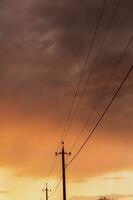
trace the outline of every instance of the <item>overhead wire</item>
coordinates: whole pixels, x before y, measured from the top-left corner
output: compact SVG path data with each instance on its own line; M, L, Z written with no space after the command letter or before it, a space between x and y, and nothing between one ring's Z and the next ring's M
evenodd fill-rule
M70 107L70 109L68 113L64 128L62 134L60 142L65 139L66 135L66 130L68 131L70 127L73 120L74 116L76 113L80 104L80 102L87 86L90 79L94 71L94 67L96 63L92 66L90 73L90 75L88 79L82 92L77 105L76 106L75 110L73 112L74 105L79 92L79 90L84 74L85 73L89 57L93 48L97 33L101 20L103 16L104 7L105 7L106 0L104 0L101 8L100 11L97 22L91 42L90 47L88 51L87 56L84 62L83 69L82 67L81 75L76 88L73 98L72 103ZM106 33L105 34L101 47L99 49L98 53L96 57L96 61L98 56L99 57L100 52L106 38L106 36L109 30L108 30L112 24L113 19L117 10L120 0L118 0L118 3L113 14L112 18ZM51 167L49 174L51 174L54 168L55 164L55 158L54 160ZM58 143L58 147L59 149L59 145Z
M55 156L54 158L50 169L47 179L46 183L47 181L48 183L49 178L52 174L54 169L55 169L56 164L57 166L57 160ZM53 189L55 187L56 188L56 183L54 187L53 185ZM59 178L60 180L60 175ZM58 176L57 175L57 177L58 177ZM58 183L57 184L58 186ZM58 189L56 189L56 190L57 190Z
M55 159L55 156L52 162L51 166L46 179L46 182L48 182L48 180L52 173L57 163L57 159ZM61 142L58 142L57 145L57 152L59 148L59 146ZM57 36L54 40L55 42L57 40ZM65 5L66 3L66 1L65 3L64 5L67 6ZM56 32L55 30L54 35Z
M90 45L88 52L83 65L80 77L76 88L74 94L72 102L70 106L69 112L68 112L64 127L62 133L61 138L57 146L57 151L58 151L60 143L65 139L65 132L67 128L71 115L73 110L76 99L77 98L80 86L85 73L88 61L92 48L93 48L96 37L96 36L100 22L102 18L103 12L105 6L105 2L108 0L103 0L102 7L101 5L100 11L96 25L94 31L92 39ZM56 160L54 159L52 163L52 165L49 172L48 177L50 176L54 169Z
M52 193L49 197L49 199L53 197L55 194L61 182L62 178L62 175L58 182L53 192Z
M95 70L95 67L97 63L102 50L103 49L106 38L109 33L111 27L113 23L113 21L115 17L120 4L120 0L118 0L112 16L111 20L105 33L101 44L99 48L94 62L91 68L91 70L87 80L82 91L76 106L72 114L72 116L70 120L67 128L67 132L68 132L72 123L76 113L81 103L81 101L85 92L86 89Z
M83 132L85 129L88 123L92 117L94 113L95 112L97 107L102 99L103 95L104 97L105 92L108 88L111 81L115 73L121 62L121 61L125 55L128 48L133 39L133 34L129 39L126 46L125 47L119 59L117 64L115 66L107 81L100 94L98 97L98 98L90 114L89 115L89 116L85 122L78 135L70 150L71 151L72 151L74 147L75 147L78 142L80 138L81 135L82 137Z
M91 44L91 48L90 49L89 50L85 61L84 66L82 70L80 78L76 88L70 109L68 113L64 128L62 133L62 137L61 140L65 138L66 136L65 137L66 129L68 132L68 128L69 129L75 114L76 113L78 108L80 104L78 100L78 103L75 110L73 112L74 105L79 92L79 90L84 74L86 70L86 65L87 65L90 54L91 51L90 50L91 49L92 49L94 44L93 44L95 40L96 35L100 21L102 17L105 4L105 1L107 0L104 0L103 3L103 5L101 9L100 15L98 19L98 23L97 23ZM82 149L87 142L89 140L87 139L83 144L76 154L75 155L69 162L67 165L68 166L69 166L71 162L75 159ZM113 14L111 21L108 28L109 30L111 26L114 18L116 14L120 1L121 0L118 0L118 3ZM105 38L106 40L106 35L107 35L109 31L108 29L105 35L102 43L101 48L104 46ZM100 48L96 57L96 60L94 66L97 62L97 59L99 56L101 50ZM56 192L61 181L62 177L61 178L58 183L54 191ZM94 127L94 131L93 129L91 135L92 135L96 128L98 126L102 119L98 121L98 125ZM50 174L52 170L53 172L54 161L53 163L50 172ZM91 70L91 75L93 74L93 70ZM86 85L84 90L83 88L83 91L85 91L87 84ZM82 95L80 96L83 96L83 94L81 93ZM71 116L72 114L72 118L70 118ZM89 138L91 137L89 134ZM114 73L113 71L112 75ZM98 98L101 99L101 97ZM110 106L112 104L111 102ZM108 107L107 110L109 109ZM100 101L99 99L98 101Z
M105 115L114 101L116 97L120 91L126 81L128 77L132 71L133 69L133 64L128 71L120 84L118 88L115 92L113 96L109 102L103 113L102 113L100 118L99 119L90 133L86 139L76 153L70 161L68 162L67 167L70 166L70 165L75 159L82 150L86 144L91 138L95 132L95 131L104 118Z
M86 70L89 57L90 57L91 51L93 48L96 37L97 32L98 30L99 24L100 24L103 13L104 8L105 6L105 2L108 0L103 0L102 7L100 8L100 12L98 18L94 31L94 33L92 37L89 49L87 53L87 55L84 62L82 69L78 83L75 90L71 105L70 106L69 113L68 111L67 117L66 119L64 128L62 133L61 140L61 141L65 139L65 136L66 130L68 126L69 121L71 118L71 114L72 114L75 102L78 96L80 86L82 82L82 80L84 76L84 74Z

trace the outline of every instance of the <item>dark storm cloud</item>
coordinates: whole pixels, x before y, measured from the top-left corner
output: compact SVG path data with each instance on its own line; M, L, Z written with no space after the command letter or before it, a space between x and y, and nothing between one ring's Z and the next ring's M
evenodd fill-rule
M12 2L8 0L1 2L0 13L0 24L1 28L0 35L1 46L0 51L0 57L1 61L0 68L0 94L1 102L7 102L8 105L10 100L11 107L17 107L20 117L37 113L43 115L45 109L45 113L58 112L55 117L63 119L67 109L71 102L71 98L80 75L82 65L89 49L92 37L103 1L87 1L81 2L80 0L76 1L52 1L32 0L20 2L16 0ZM127 1L121 0L118 10L106 39L104 46L101 52L92 77L85 93L85 100L80 110L82 114L80 120L85 118L88 113L88 107L93 106L95 100L101 91L107 81L110 74L118 62L126 45L133 32L132 11L133 3L129 0ZM86 73L85 79L87 78L91 67L93 66L94 60L110 21L117 2L116 0L107 0L105 5L103 14L93 50L88 62L88 70ZM133 53L132 48L132 44L125 55L126 63L121 63L115 76L108 89L104 98L105 103L110 98L114 90L132 62ZM124 91L121 96L128 94L132 95L132 79ZM104 105L98 109L103 109Z
M35 78L46 79L57 79L57 86L60 79L64 80L65 76L70 76L73 70L73 68L81 59L86 53L88 46L87 41L91 39L94 27L96 23L100 8L101 8L101 2L97 1L90 2L86 1L83 2L79 1L67 1L69 2L61 1L34 1L24 1L19 4L17 0L12 3L3 0L1 8L1 39L2 43L1 52L1 59L4 63L2 64L6 75L8 74L17 73L20 80L26 77L32 80L38 82ZM131 34L132 28L132 12L130 12L132 5L131 1L127 1L126 4L122 0L117 17L110 35L109 41L106 45L106 51L103 52L103 58L108 59L108 65L112 66L114 58L118 58L121 52L121 51ZM99 32L101 37L106 28L115 5L117 1L107 1L105 7L104 16L106 16L107 20L103 17ZM123 37L125 39L122 43ZM72 70L68 70L69 67ZM51 80L49 80L49 81L51 85ZM113 46L113 49L110 47ZM103 65L105 65L104 61Z
M37 118L42 117L46 127L54 129L57 120L58 126L64 122L68 108L71 102L75 87L79 79L82 64L83 64L90 46L92 38L103 1L94 0L92 1L70 0L66 1L62 0L25 0L21 1L15 0L5 0L0 2L0 105L2 110L1 115L1 120L5 119L5 128L6 126L7 117L11 120L16 120L20 117L25 119L33 117ZM102 89L109 76L120 57L129 40L133 33L133 0L121 0L118 10L106 39L93 75L85 92L83 103L79 110L81 115L77 120L79 125L86 117L94 104L98 94ZM116 119L123 123L123 119L130 128L133 113L131 109L132 101L132 78L131 76L122 91L110 116L110 125L108 122L108 127L113 129L112 125ZM88 68L85 74L84 81L88 78L91 66L93 66L94 60L106 32L116 5L118 0L107 0L105 6L101 22L96 37L95 44L88 61ZM119 84L125 74L132 63L133 59L133 44L131 44L128 49L123 60L120 65L106 94L103 99L102 105L97 110L99 114L111 96L113 91ZM11 150L14 143L14 137L10 145ZM28 138L23 139L29 141L32 134L30 133ZM8 155L6 162L8 166ZM113 113L116 116L112 119ZM39 167L37 173L41 171ZM118 101L121 96L121 102ZM27 143L27 152L29 147ZM121 111L121 117L119 114Z

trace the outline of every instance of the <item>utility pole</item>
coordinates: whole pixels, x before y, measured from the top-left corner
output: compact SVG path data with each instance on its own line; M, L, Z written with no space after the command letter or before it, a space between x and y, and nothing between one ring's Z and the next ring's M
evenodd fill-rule
M45 192L46 192L46 200L48 200L48 192L52 191L48 189L48 184L46 182L46 188L41 190Z
M63 185L63 200L66 200L66 180L65 171L66 167L65 160L65 155L71 155L71 152L65 152L64 146L64 142L62 142L62 151L58 153L59 152L55 152L55 153L57 156L61 155L62 157L62 171Z

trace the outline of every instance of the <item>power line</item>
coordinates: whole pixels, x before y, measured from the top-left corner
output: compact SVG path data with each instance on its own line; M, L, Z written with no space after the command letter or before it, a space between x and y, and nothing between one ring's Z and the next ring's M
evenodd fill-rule
M83 90L80 97L77 105L76 106L74 112L73 110L76 99L78 95L79 90L84 74L86 70L87 65L89 57L93 48L96 37L96 36L100 23L103 16L103 12L104 10L105 4L107 0L104 0L101 8L100 11L97 22L91 42L90 47L88 51L87 56L86 58L82 69L80 78L75 91L73 98L72 103L70 107L69 113L68 113L64 128L62 133L61 140L63 139L64 140L66 136L65 134L67 129L67 131L68 131L70 127L73 120L74 116L76 113L80 104L82 98L89 81L94 71L94 67L97 61L97 57L98 58L105 41L107 35L111 26L115 15L119 4L120 0L118 0L118 3L113 14L112 18L106 33L105 34L102 44L99 49L98 54L97 54L95 62L91 69L90 74ZM48 176L50 176L51 175L53 170L54 170L55 164L55 158L52 163L52 165ZM59 143L57 148L59 148L60 141Z
M49 197L50 198L52 198L56 192L62 180L62 175L58 182L53 192Z
M76 99L78 95L79 90L84 74L85 73L88 61L88 59L89 59L92 48L93 48L96 37L96 36L98 29L103 13L104 8L105 6L105 2L108 0L103 0L103 2L102 6L100 10L100 14L99 14L96 26L94 30L94 32L91 42L90 47L88 51L87 55L84 62L80 77L75 91L71 105L68 113L64 128L62 133L61 140L61 141L64 140L65 134L65 132L67 128L69 121L70 120L73 109Z
M57 162L57 158L56 160L55 157L54 157L51 167L48 173L47 180L48 182L48 177L50 177L54 169ZM57 152L59 148L59 144L62 142L58 142L60 143L57 143ZM67 6L68 4L68 2L65 2L64 6ZM57 38L56 36L55 41L56 43ZM54 35L56 32L55 30ZM62 141L61 139L60 141ZM82 71L82 73L83 73L83 72Z
M116 15L120 2L120 0L118 0L112 16L111 20L105 33L104 37L100 46L97 54L93 65L92 65L90 73L85 85L79 98L79 101L78 101L74 111L73 110L72 116L67 127L67 131L69 130L75 115L81 103L82 98L87 87L92 76L94 72L95 68L96 65L102 50L104 46L105 41L108 34L112 25L114 19Z
M86 144L90 139L94 133L96 129L102 121L105 115L114 101L119 92L126 81L128 77L133 69L133 65L132 65L122 81L120 85L114 94L109 103L107 106L99 119L92 130L87 138L81 146L77 152L73 157L68 163L67 166L69 166L78 155L84 147Z
M57 164L57 159L54 159L57 157L54 157L53 162L51 166L51 168L49 172L49 177L47 179L48 182L48 179L51 175L54 169ZM62 178L63 177L59 178L59 182L56 184L58 185L54 184L53 188L55 188L53 192L50 196L50 198L55 194L59 186L62 179ZM60 177L60 176L59 175L59 177Z
M51 175L55 166L56 166L57 161L54 156L53 163L52 161L51 167L48 174L46 182L48 182L48 179Z
M65 139L65 134L67 127L68 125L69 127L69 121L71 117L72 112L74 107L75 102L78 95L79 89L82 82L83 76L84 78L84 73L85 73L89 57L90 57L91 50L93 49L94 44L96 37L96 36L100 22L102 18L103 12L105 6L105 2L108 0L103 0L103 3L101 9L100 7L100 11L96 25L94 29L94 33L91 41L90 47L89 49L83 65L80 77L76 88L75 91L72 102L70 106L69 112L68 112L66 120L63 131L61 137L61 138L58 144L57 145L57 151L58 151L60 143L61 143L61 141ZM50 169L48 177L49 176L50 176L52 172L53 171L55 166L55 161L56 163L55 158L52 163L52 165Z
M113 70L106 83L106 84L102 90L92 110L90 114L85 123L81 129L81 130L78 135L73 145L72 144L71 152L72 150L77 143L80 138L80 137L85 129L85 128L93 115L96 109L105 93L105 92L109 86L110 83L115 73L121 62L121 61L125 55L128 48L133 39L133 34L128 41L128 42L123 51L118 61L117 66L116 64Z
M93 47L96 36L100 22L103 15L103 12L105 5L106 0L104 0L102 5L98 19L94 32L93 38L92 38L90 47L86 58L83 66L83 69L82 69L80 78L75 91L71 106L70 105L70 110L69 110L63 131L61 138L61 141L65 136L66 128L67 130L69 129L75 114L79 106L78 104L75 109L73 113L73 108L77 97L78 95L79 90L84 74L86 70L86 65L87 65L90 54ZM54 168L55 164L55 160L54 160L51 167L49 175L50 174L51 174ZM90 78L93 73L93 69L91 69ZM71 116L72 114L72 118L70 118ZM113 15L112 20L114 17ZM120 0L118 0L119 3ZM80 103L81 102L77 103L80 104ZM116 7L116 9L115 12L117 9ZM83 96L82 94L81 96ZM112 22L111 23L112 25Z

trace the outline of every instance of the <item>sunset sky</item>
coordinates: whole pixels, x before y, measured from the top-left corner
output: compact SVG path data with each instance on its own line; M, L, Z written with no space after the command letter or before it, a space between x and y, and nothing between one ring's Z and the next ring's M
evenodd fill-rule
M66 159L66 164L72 157L80 147L92 129L114 93L133 63L133 0L65 0L1 0L0 3L0 200L45 200L44 193L41 191L47 179L49 183L49 188L53 191L60 177L61 169L61 157L55 157L55 152L61 140L61 136L74 94L77 85L92 41L101 10L103 10L96 33L95 37L84 75L79 90L79 97L82 93L84 87L90 74L99 50L102 45L95 67L85 90L84 94L65 139L65 145L66 151L72 151L72 155ZM67 199L72 200L96 200L101 195L109 195L114 198L118 199L129 200L133 199L133 72L132 72L100 125L96 130L92 138L66 171L67 175ZM72 147L84 124L94 107L100 94L108 81L111 74L117 65L117 68L111 80L109 85L96 109L76 145ZM51 199L58 200L62 198L62 185L60 185L56 193ZM48 175L54 159L56 163L52 173Z

